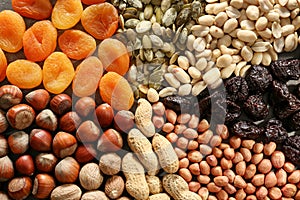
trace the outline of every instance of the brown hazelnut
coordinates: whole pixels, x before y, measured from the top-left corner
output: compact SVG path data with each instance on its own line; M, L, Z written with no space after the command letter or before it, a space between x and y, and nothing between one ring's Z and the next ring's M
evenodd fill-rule
M283 166L285 162L285 156L283 152L279 151L274 151L272 155L271 156L271 161L273 166L278 169L283 167Z
M84 143L85 142L92 142L96 141L99 137L100 135L100 131L98 127L97 127L93 121L89 120L82 122L81 124L78 128L76 132L76 138L80 141Z
M66 94L58 94L51 99L50 103L50 107L53 112L58 115L62 115L69 111L72 107L72 100L70 96Z
M52 146L52 139L53 141L52 135L48 131L41 129L33 129L30 134L30 145L32 148L33 149L39 152L41 152L50 151Z
M103 177L100 171L99 166L95 163L86 163L81 169L79 173L79 180L82 187L87 190L94 190L100 187L103 181Z
M90 97L83 97L81 98L76 102L75 106L75 110L80 116L85 117L86 117L94 111L95 111L96 104L94 99Z
M10 179L14 176L14 169L13 164L11 160L8 156L5 156L0 158L0 182L4 182Z
M11 151L15 154L22 154L26 152L29 147L29 135L23 131L18 131L16 132L15 132L8 137L8 144Z
M49 153L40 153L42 154L38 154L35 159L36 168L40 171L43 172L50 172L55 168L57 161L57 159L53 154Z
M39 89L32 91L25 96L26 101L36 110L38 111L42 110L46 108L50 100L50 95L47 90L43 89Z
M11 180L8 185L8 193L11 198L16 199L26 199L30 194L32 187L32 182L30 178L28 177L19 177Z
M62 183L74 183L77 179L79 174L80 166L76 160L74 158L70 157L66 157L57 164L55 168L55 176L58 181Z
M4 86L0 87L0 108L5 110L8 109L13 106L18 104L22 101L23 95L21 89L14 85L2 85Z
M77 142L76 138L72 135L68 133L64 132L58 132L55 136L53 140L52 148L55 155L60 158L63 158L73 154L75 151L77 147Z
M19 130L22 130L27 128L34 122L35 116L35 112L32 107L26 104L19 104L12 107L7 111L6 116L8 121L12 128Z
M105 193L109 198L114 199L115 199L121 196L124 190L124 181L122 177L120 176L115 175L107 179L107 180L105 184Z
M75 155L75 159L80 163L86 163L91 161L96 157L97 153L96 149L90 144L86 144L84 145L78 146L78 148L76 150Z
M8 127L8 125L9 125L4 112L0 110L0 133L2 133L6 131Z
M32 158L32 156L28 155L22 155L22 156L18 158L15 162L16 170L21 174L29 176L33 175L34 171L35 171L34 162Z
M1 135L0 136L0 157L6 156L8 152L8 143L5 137Z
M103 133L98 142L97 147L98 150L104 152L112 152L117 151L121 149L123 145L123 140L120 134L120 133L113 129L108 129Z
M55 131L57 128L57 123L58 125L57 118L53 112L49 109L44 109L46 110L42 110L36 117L36 124L41 128L51 131Z
M80 124L81 123L81 119L77 113L72 111L71 111L62 116L59 121L59 126L62 131L65 131L70 133L75 132L77 128Z
M47 174L37 174L34 180L32 194L33 194L35 198L42 199L48 198L50 195L52 191L55 187L55 182L53 177Z
M109 175L113 175L118 174L121 168L121 157L115 153L107 153L103 155L102 155L100 159L99 164L100 169L104 174Z
M60 200L65 199L80 200L81 198L82 192L80 188L77 185L73 184L63 184L65 185L61 185L55 188L51 193L50 199L53 200Z
M114 118L114 113L112 108L109 104L105 103L103 103L96 108L95 113L97 117L98 121L100 125L100 127L104 128L110 126Z
M122 110L117 112L114 118L114 126L117 130L121 131L126 132L133 128L134 126L134 114L130 111L129 111Z
M81 198L81 200L109 200L109 199L104 192L97 190L93 190L95 191L89 191L83 194Z

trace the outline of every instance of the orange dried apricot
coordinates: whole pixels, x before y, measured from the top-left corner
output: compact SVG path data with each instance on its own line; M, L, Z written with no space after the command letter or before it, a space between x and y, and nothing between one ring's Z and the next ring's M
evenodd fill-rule
M41 67L36 63L23 59L19 59L15 61L10 63L7 67L6 74L8 81L12 84L17 86L22 89L31 89L36 87L40 85L41 83L43 78L42 71Z
M14 53L18 51L22 48L22 39L26 28L24 20L18 13L10 10L4 10L0 12L0 48L5 51L12 53Z
M127 49L123 43L116 39L107 38L100 43L98 50L98 56L102 63L106 71L112 71L117 73L121 75L123 75L127 72L129 68L129 64L130 60L129 59L129 55Z
M96 57L92 56L87 58L76 68L75 75L74 77L72 86L73 92L76 96L80 97L84 97L89 96L95 93L96 91L103 73L103 67L101 61Z
M106 2L104 3L96 4L88 6L83 12L82 14L81 21L83 28L94 37L101 40L111 37L116 31L118 27L118 22L119 18L117 9L111 4Z
M7 60L5 55L1 48L0 49L0 82L1 82L5 79L6 75L7 64Z
M44 60L55 50L56 46L57 34L57 30L49 20L42 20L44 21L39 21L33 24L30 28L25 31L23 38L23 45L24 53L27 59L35 62Z
M105 2L107 0L81 0L82 2L83 3L87 5L89 5L101 3Z
M60 48L69 58L79 60L86 58L94 52L96 48L96 42L94 38L88 34L80 30L66 30L63 34L59 36L58 43L58 44Z
M81 1L82 0L67 0L69 1L63 0L57 0L52 11L52 15L51 18L53 23L56 28L61 29L67 29L71 28L77 24L80 21L81 15L83 11L83 7Z
M22 16L38 20L48 19L46 18L50 17L52 10L52 6L50 0L12 0L12 7L14 11L18 12Z
M61 93L69 86L73 79L74 75L75 74L73 65L69 58L63 53L61 52L53 52L45 61L43 67L43 84L46 90L52 93L57 94Z
M99 86L100 94L100 95L103 101L111 105L114 109L119 110L129 110L132 106L134 102L134 97L133 92L127 80L122 76L114 72L108 72L101 78Z

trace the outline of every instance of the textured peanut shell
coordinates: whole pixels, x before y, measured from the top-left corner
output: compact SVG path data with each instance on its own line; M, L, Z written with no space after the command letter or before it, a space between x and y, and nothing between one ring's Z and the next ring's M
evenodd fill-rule
M155 133L155 128L153 123L152 122L152 107L150 103L145 99L144 100L143 98L138 100L138 105L135 112L135 122L138 129L147 137L152 137Z
M151 194L158 194L162 192L163 190L162 183L159 177L151 175L146 175L146 181L147 181L150 193Z
M109 199L105 194L104 192L97 190L93 190L95 191L90 191L83 194L81 198L81 200L109 200Z
M54 189L51 194L51 200L80 200L82 192L80 188L77 185L73 184L66 184L59 186Z
M171 199L169 195L165 193L158 193L160 194L156 194L149 196L149 200L170 200Z

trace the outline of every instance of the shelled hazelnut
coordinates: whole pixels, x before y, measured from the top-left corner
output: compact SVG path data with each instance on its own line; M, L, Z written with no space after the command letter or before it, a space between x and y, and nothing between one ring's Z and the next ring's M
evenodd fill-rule
M25 97L26 101L37 111L40 111L46 108L50 100L50 95L48 91L44 89L36 89L36 90L29 92Z
M52 141L53 139L51 133L45 130L41 129L33 129L30 134L30 144L31 148L39 152L43 152L50 151L52 146Z
M55 167L55 176L58 181L62 183L74 183L77 179L79 174L80 166L76 160L74 158L70 157L66 157L58 163Z
M112 108L109 104L105 103L100 105L96 108L95 112L97 119L100 125L100 127L105 128L111 125L113 121L114 117L114 113Z
M80 100L79 98L75 104L75 110L80 116L85 117L86 117L94 111L95 111L96 103L94 99L90 97L81 97Z
M58 160L57 159L52 153L41 153L37 155L35 159L35 163L37 170L38 170L42 172L49 172L53 171L56 165Z
M89 120L82 122L78 128L76 132L76 138L80 141L84 143L85 142L93 142L97 140L100 136L100 131L99 129L93 121Z
M0 158L7 155L8 153L8 143L5 137L1 135L0 136Z
M0 87L0 108L6 110L13 106L18 104L22 101L23 95L22 91L17 86L13 85L4 85Z
M35 171L35 167L33 159L31 155L21 155L15 162L16 170L21 174L29 176L33 175L33 174Z
M53 139L52 148L54 153L57 157L62 158L72 155L75 151L77 147L77 142L76 138L72 135L68 133L60 131L55 135Z
M77 147L75 154L75 159L80 163L87 163L91 161L96 157L97 153L96 149L94 148L92 144L87 144L83 145Z
M81 169L79 173L79 180L82 187L87 190L94 190L98 189L101 185L103 181L104 178L100 170L98 165L95 163L86 163Z
M16 199L25 199L30 195L32 187L32 182L30 178L28 177L18 177L11 180L8 185L8 193L11 198Z
M38 126L43 129L49 130L50 131L54 131L56 130L58 125L58 121L56 115L49 109L44 109L37 115L35 121L37 126Z
M6 131L9 125L4 112L1 110L0 111L0 133L2 133Z
M52 191L55 187L55 181L53 177L47 174L37 174L34 180L33 186L32 193L35 198L41 199L45 199L49 197Z
M81 123L81 119L77 113L73 111L69 111L71 112L68 112L61 117L59 121L59 129L63 131L71 133L76 131L76 130L80 124Z
M117 131L113 129L108 129L103 133L98 141L97 148L99 151L104 152L112 152L117 151L121 149L123 145L123 140L121 134Z
M27 128L34 122L35 116L35 112L32 107L26 104L17 104L19 105L15 105L8 110L6 114L6 117L8 121L12 128L19 130L22 130Z
M8 138L8 144L11 151L15 154L22 154L26 152L29 147L29 135L23 131L19 131L12 133Z
M50 199L53 200L71 199L74 200L80 200L82 193L81 189L76 185L74 184L64 184L54 188L55 189L51 192Z
M0 158L0 182L4 182L12 178L13 178L14 174L14 169L13 164L11 160L8 156L5 156Z
M69 111L72 107L72 100L70 96L66 94L57 94L59 95L55 95L50 101L50 107L53 112L58 115L62 115Z

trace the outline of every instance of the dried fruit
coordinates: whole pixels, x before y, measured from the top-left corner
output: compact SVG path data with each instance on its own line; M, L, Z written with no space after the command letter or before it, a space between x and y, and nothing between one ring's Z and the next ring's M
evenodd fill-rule
M253 123L249 121L239 121L234 124L233 123L232 129L232 133L240 137L251 139L256 139L262 135L262 129L257 126Z
M300 152L299 148L300 144L300 136L298 135L293 135L295 136L288 137L283 146L283 151L285 154L285 156L293 162L299 165L300 163Z
M192 107L190 100L184 97L180 96L168 96L164 98L163 98L162 102L166 107L167 108L174 110L175 112L182 113L180 112L185 113L191 111Z
M271 63L270 68L272 72L279 80L283 81L294 80L298 80L300 76L300 60L298 59L289 59L285 60L278 60Z
M254 92L258 91L260 92L264 92L269 86L272 80L272 76L266 67L265 67L258 65L254 65L256 66L252 66L248 75L246 76L246 80L248 84L249 88L250 91Z
M51 14L52 10L52 6L50 0L12 0L12 6L13 10L17 12L21 15L25 17L32 18L32 19L41 20L49 18Z
M247 99L249 91L247 82L246 81L243 77L237 76L227 80L225 83L227 98L232 101L243 101Z
M5 79L6 75L7 64L7 60L5 55L1 48L0 49L0 82L1 82Z
M265 130L265 135L267 139L268 143L269 142L271 141L280 143L284 141L288 136L288 134L286 130L282 125L282 122L279 120L272 118L274 119L270 119L266 125Z
M280 82L276 80L273 80L272 85L272 91L271 95L275 97L270 99L273 100L277 102L280 102L288 99L290 94L290 93L286 84Z
M300 100L295 97L294 95L290 94L286 100L280 103L276 104L275 104L274 108L274 112L276 116L280 119L284 119L288 117L294 113L298 112L300 109Z
M246 101L245 101L244 105L244 109L247 114L255 120L261 120L267 117L269 113L269 112L268 108L261 95L250 95Z

